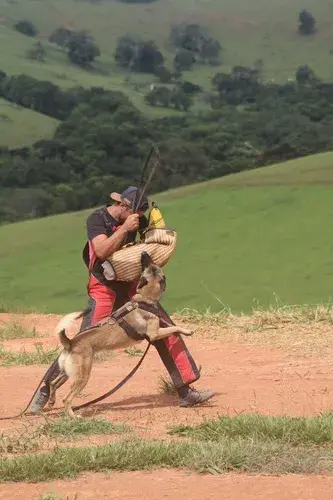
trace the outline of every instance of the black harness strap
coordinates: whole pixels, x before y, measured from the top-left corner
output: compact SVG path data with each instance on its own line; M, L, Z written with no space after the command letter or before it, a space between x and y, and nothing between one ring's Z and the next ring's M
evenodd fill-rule
M157 316L161 316L161 313L159 307L155 304L150 303L142 301L138 301L137 304L139 309L149 312Z

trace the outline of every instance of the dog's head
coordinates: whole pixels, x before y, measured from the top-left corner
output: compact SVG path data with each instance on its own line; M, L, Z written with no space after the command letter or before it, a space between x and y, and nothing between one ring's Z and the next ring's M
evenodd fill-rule
M160 298L162 294L166 289L166 278L161 268L155 264L153 262L150 256L147 252L142 252L141 258L142 272L138 284L137 288L137 292L149 299L156 301Z

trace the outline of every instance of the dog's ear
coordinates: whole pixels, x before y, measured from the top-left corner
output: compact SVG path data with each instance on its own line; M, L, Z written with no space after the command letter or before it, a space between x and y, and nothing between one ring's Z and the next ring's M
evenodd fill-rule
M141 277L137 286L137 289L140 289L148 284L148 280L144 277Z
M141 253L141 260L142 270L146 269L147 267L153 263L151 258L149 254L145 251Z

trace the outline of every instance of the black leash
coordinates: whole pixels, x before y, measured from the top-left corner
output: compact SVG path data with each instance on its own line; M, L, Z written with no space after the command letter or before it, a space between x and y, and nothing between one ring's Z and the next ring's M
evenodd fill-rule
M137 364L126 377L113 388L106 393L99 397L95 399L78 406L72 407L73 411L78 410L84 408L101 401L105 399L119 390L122 386L126 384L129 379L133 376L141 365L148 352L150 347L152 344L147 336L146 339L148 342L147 348ZM176 325L170 318L170 323L164 319L165 318L160 317L160 321L166 325L164 326ZM158 309L163 313L169 318L169 316L163 308L159 302L158 305Z
M101 401L113 394L126 384L132 377L136 372L139 368L144 360L152 344L148 338L145 339L149 341L146 349L144 353L135 367L131 370L129 374L114 387L106 393L102 395L95 399L78 406L73 407L74 411L84 408ZM51 365L40 381L28 404L26 406L20 413L12 416L0 417L0 421L13 419L20 418L27 410L40 387L43 382L52 369L56 360L51 364ZM170 317L170 323L164 319L160 317L160 321L166 324L174 324ZM158 307L162 313L164 313L169 318L166 312L159 303ZM34 414L30 414L30 416L35 416Z
M126 384L132 377L140 367L150 348L151 342L149 341L146 349L144 353L135 367L131 370L129 374L114 387L106 393L101 396L83 404L78 406L73 407L74 411L79 409L84 408L101 401L113 394ZM53 362L47 371L43 376L38 385L30 400L26 406L21 412L17 414L12 416L0 417L0 421L6 420L10 420L14 419L19 418L26 412L30 405L37 392L45 379L53 367ZM31 414L29 416L35 416L37 415Z

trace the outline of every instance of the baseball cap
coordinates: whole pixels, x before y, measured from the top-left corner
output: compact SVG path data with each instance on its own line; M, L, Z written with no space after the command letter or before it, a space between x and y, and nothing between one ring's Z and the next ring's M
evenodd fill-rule
M138 188L134 186L130 186L121 193L121 194L114 192L111 193L110 196L114 201L120 202L125 204L131 208L134 208L135 203L139 202L140 194ZM145 212L149 207L148 198L144 195L141 200L138 210Z

